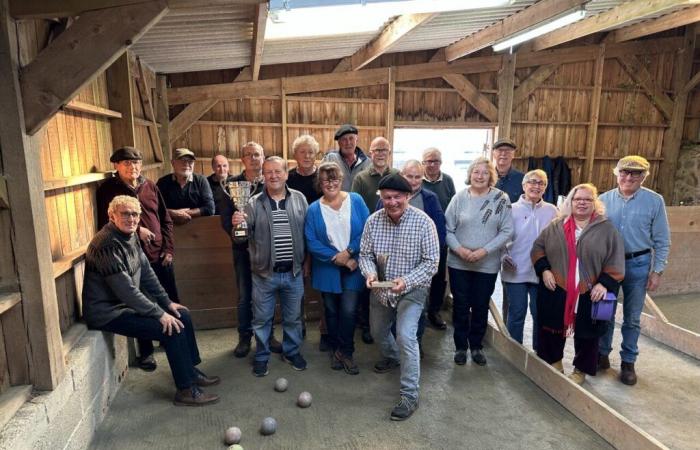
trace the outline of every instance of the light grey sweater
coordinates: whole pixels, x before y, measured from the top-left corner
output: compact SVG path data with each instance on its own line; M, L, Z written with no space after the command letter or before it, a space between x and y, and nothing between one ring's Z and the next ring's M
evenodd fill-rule
M513 226L511 205L507 194L493 187L486 195L478 197L472 197L468 187L453 197L445 213L447 234L446 242L450 250L447 259L447 265L452 268L487 273L497 273L500 268L500 254L513 233ZM454 251L460 247L464 247L471 250L484 248L488 253L485 257L475 263L469 263L461 259Z

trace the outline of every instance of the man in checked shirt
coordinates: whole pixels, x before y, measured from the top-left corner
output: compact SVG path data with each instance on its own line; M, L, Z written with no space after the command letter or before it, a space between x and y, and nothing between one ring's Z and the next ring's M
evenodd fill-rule
M401 366L400 402L391 411L391 419L399 421L409 418L418 407L420 367L419 348L416 335L419 320L426 300L433 275L437 272L439 260L439 244L436 228L431 218L418 209L409 205L411 187L400 174L390 174L381 179L378 186L384 207L370 216L366 222L361 241L359 265L368 287L372 290L370 300L370 323L372 335L378 342L383 359L374 366L375 373L385 373ZM378 281L392 281L394 286L389 288L376 288L373 284ZM396 322L396 340L391 332L391 326ZM379 259L386 260L385 268L377 264ZM383 272L384 279L380 280L378 274Z

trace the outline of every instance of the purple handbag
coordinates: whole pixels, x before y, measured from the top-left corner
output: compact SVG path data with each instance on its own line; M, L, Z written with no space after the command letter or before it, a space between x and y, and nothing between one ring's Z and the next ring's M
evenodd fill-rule
M602 321L609 321L613 319L617 300L615 294L611 292L607 292L605 296L601 300L597 302L593 302L591 308L591 319L595 321L599 320Z

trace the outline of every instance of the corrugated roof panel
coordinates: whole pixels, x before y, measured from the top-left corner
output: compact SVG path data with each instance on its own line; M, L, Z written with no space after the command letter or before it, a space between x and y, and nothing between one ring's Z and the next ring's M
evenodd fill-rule
M263 65L276 64L341 58L352 54L375 37L376 33L363 33L350 35L340 35L321 39L317 38L266 41L263 54Z

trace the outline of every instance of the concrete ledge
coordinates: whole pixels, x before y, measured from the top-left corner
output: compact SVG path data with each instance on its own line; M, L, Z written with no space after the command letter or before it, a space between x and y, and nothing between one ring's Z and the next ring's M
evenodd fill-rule
M633 450L648 449L668 449L665 445L596 397L570 380L541 359L511 338L504 336L490 322L486 334L487 341L493 347L512 364L548 394L593 430L616 448Z
M21 407L15 415L0 431L0 450L47 449L61 448L84 449L88 447L96 428L103 419L122 381L127 369L126 339L97 331L87 331L75 344L66 357L67 367L66 375L53 392L33 392L33 397Z

